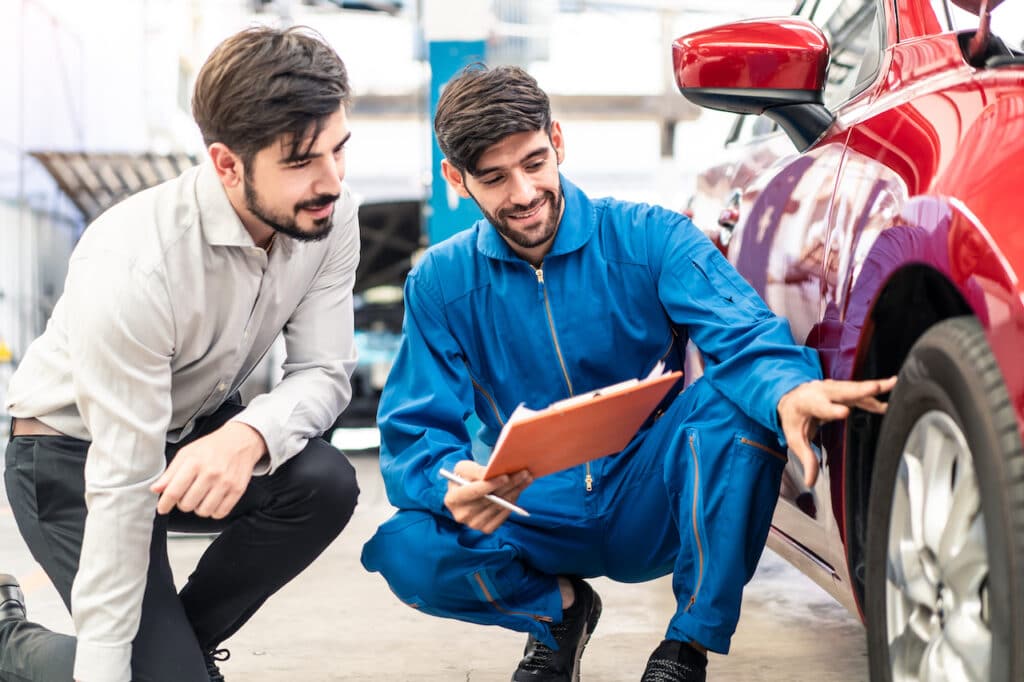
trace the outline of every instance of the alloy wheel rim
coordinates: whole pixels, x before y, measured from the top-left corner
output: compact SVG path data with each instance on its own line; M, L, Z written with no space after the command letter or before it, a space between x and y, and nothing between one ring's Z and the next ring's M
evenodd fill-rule
M992 646L988 598L989 563L980 495L972 455L962 430L946 413L931 410L920 417L911 430L904 447L893 491L886 565L886 629L893 682L938 682L946 680L988 681Z

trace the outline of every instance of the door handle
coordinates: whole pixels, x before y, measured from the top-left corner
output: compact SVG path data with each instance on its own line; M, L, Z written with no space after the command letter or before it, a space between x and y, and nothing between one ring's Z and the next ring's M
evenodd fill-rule
M740 214L740 191L734 190L729 196L724 206L719 215L718 222L719 226L731 232L739 220Z

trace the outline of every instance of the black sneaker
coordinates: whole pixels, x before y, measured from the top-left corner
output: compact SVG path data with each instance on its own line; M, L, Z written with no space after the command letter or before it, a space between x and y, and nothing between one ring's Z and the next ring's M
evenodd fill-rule
M25 620L27 616L25 604L25 598L18 582L14 576L7 574L0 574L0 621L10 619L14 619Z
M580 678L580 660L585 646L601 615L602 605L599 595L582 579L571 578L575 593L573 605L563 611L562 621L551 626L551 632L559 647L557 652L530 636L524 651L524 655L512 678L512 682L578 682Z
M225 682L225 679L220 672L216 662L222 662L230 659L230 652L226 649L214 649L204 654L207 671L211 682Z
M650 657L640 682L706 682L707 656L688 644L677 640L663 640L655 650Z

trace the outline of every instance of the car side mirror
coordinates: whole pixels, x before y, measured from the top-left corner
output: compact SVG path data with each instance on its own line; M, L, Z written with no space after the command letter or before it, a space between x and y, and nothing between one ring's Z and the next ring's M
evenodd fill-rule
M829 58L828 43L821 31L811 23L798 17L739 21L699 31L678 38L673 44L673 60L676 83L684 97L701 107L743 114L765 114L780 125L801 152L815 144L831 125L834 116L823 104L823 93Z

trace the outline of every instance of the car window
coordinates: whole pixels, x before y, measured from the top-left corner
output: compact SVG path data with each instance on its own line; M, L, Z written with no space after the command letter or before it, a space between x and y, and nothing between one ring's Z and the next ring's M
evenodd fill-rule
M831 53L823 102L830 109L835 109L861 91L873 81L878 71L884 46L883 16L878 0L819 0L801 9L808 12L807 16L823 31L829 43Z
M740 143L744 144L752 140L772 133L778 130L778 124L766 116L762 115L739 115L731 128L726 140L726 144Z
M992 32L1001 38L1007 47L1018 52L1024 51L1024 3L1016 2L1005 2L991 12L991 24ZM977 29L978 24L978 17L958 7L948 0L931 0L932 6L940 22L945 29L960 31Z
M869 85L877 73L884 47L883 16L878 0L805 0L796 6L794 13L817 24L828 40L830 48L830 60L823 102L830 109L835 109ZM745 143L778 130L778 124L765 116L740 115L730 130L725 144Z

